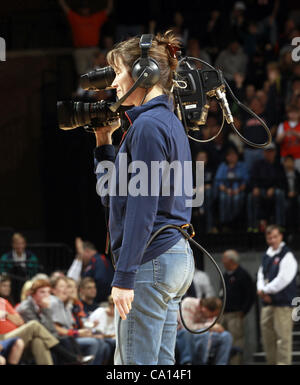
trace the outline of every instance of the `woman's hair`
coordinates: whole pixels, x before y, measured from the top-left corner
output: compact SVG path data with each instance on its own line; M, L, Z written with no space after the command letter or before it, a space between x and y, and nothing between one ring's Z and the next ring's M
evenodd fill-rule
M150 48L148 54L149 57L157 61L160 69L160 78L157 84L160 85L164 93L169 94L173 83L172 81L174 72L176 70L178 63L176 52L180 47L180 41L179 39L172 30L169 30L163 34L158 34L154 37ZM108 52L107 57L108 64L114 67L117 67L117 61L119 57L126 67L131 71L133 64L141 55L141 50L139 46L140 38L138 37L134 37L125 41L118 43L112 50Z
M205 298L201 299L201 306L205 307L210 311L215 311L221 308L222 304L222 302L219 298L215 297L207 297L209 298Z
M27 281L26 281L22 287L20 296L21 302L25 300L26 300L26 299L31 293L32 282L33 281L29 280Z
M30 294L33 295L37 292L38 289L46 287L51 287L50 284L49 280L42 279L38 279L33 282L32 283L30 290Z
M67 277L63 276L56 276L51 278L50 279L50 285L52 289L55 289L59 281L62 280L67 283L68 283Z
M6 273L2 273L1 275L0 273L0 283L3 283L8 281L11 282L11 278Z
M21 239L22 240L26 241L26 238L20 233L14 233L12 237L12 242L14 242Z
M90 283L91 283L95 284L95 280L91 277L85 277L80 280L82 281L80 281L78 286L79 290L83 289Z

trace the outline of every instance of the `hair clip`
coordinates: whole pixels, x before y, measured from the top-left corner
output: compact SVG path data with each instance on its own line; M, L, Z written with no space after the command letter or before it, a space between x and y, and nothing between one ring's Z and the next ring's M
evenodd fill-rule
M177 59L177 52L179 49L179 48L172 44L168 43L167 46L167 48L172 58L173 57L175 59Z

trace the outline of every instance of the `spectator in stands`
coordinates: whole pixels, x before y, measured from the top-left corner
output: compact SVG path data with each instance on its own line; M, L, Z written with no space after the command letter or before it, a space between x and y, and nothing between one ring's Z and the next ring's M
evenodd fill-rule
M259 268L257 276L257 293L262 302L262 306L260 319L260 323L263 346L266 353L266 357L268 365L290 365L292 354L292 331L293 327L292 310L292 300L297 296L296 281L296 277L298 269L298 264L292 252L283 240L283 235L279 226L271 225L267 227L265 234L267 243L269 247L262 258L262 262Z
M183 48L187 47L187 44L189 35L189 31L188 26L187 26L185 21L184 14L183 13L179 11L175 11L173 15L173 25L170 27L179 38Z
M100 254L92 243L87 241L83 242L80 238L76 238L76 248L77 254L75 259L67 273L67 276L76 280L78 282L80 278L89 277L94 279L96 283L97 291L96 302L99 303L106 300L111 291L111 284L113 276L113 270L111 262L106 257L104 254Z
M0 272L7 272L12 269L13 269L14 265L18 266L21 270L21 267L26 272L26 276L31 277L38 272L38 259L30 250L26 249L26 238L22 234L18 233L14 233L12 237L12 241L11 245L13 250L2 255L0 261Z
M45 327L35 320L25 324L20 315L12 307L7 300L0 298L0 306L2 314L2 318L0 324L0 340L6 340L10 338L20 338L24 341L24 346L27 351L26 354L30 353L33 357L37 365L53 365L53 361L50 350L53 350L59 342L55 337L51 335Z
M288 187L286 193L286 226L288 230L295 230L300 228L300 172L296 169L294 157L291 155L287 155L284 159L283 163Z
M85 277L80 281L79 288L79 297L81 301L83 304L85 313L88 315L99 307L99 303L96 302L97 291L96 284L93 278L89 277Z
M231 224L239 218L244 205L246 187L248 182L248 171L244 163L244 162L239 161L239 156L237 151L234 147L227 149L225 161L221 163L217 170L214 181L214 188L219 205L219 216L220 224L223 226Z
M269 83L268 95L265 112L265 120L267 124L271 128L278 125L284 113L284 102L286 98L286 80L283 75L284 71L281 70L279 63L275 61L276 62L269 62L266 66L267 75L267 79Z
M191 285L186 294L187 297L195 297L200 299L214 297L215 295L215 291L212 286L209 276L205 271L200 270L196 268L192 284Z
M1 297L7 300L10 304L14 305L14 301L12 296L11 295L11 278L6 274L4 273L0 275L0 297Z
M34 275L39 272L39 266L38 259L31 251L26 248L26 238L22 234L18 233L14 233L12 237L12 250L2 255L0 259L0 273L6 272L15 278L12 279L12 287L14 302L19 302L19 296L21 289L22 279L29 279Z
M93 337L96 338L99 345L99 350L104 351L105 353L104 364L107 364L111 351L110 344L104 339L104 335L102 333L98 333L96 328L98 323L97 320L93 321L89 320L88 315L85 313L83 304L78 297L78 290L76 281L71 278L67 278L68 284L68 289L69 303L75 324L75 328L79 329L81 328L85 328L89 329L93 331Z
M207 22L204 33L203 41L207 50L212 58L214 62L217 55L219 51L222 46L223 41L222 40L223 24L222 17L221 13L219 9L213 9L210 13Z
M68 291L68 282L66 277L56 277L51 282L52 294L50 302L51 315L57 331L60 336L74 336L84 355L92 355L96 358L90 363L93 365L98 365L103 364L106 354L106 347L103 343L100 347L97 339L92 337L92 331L86 328L77 329L74 325L74 321L72 313L68 304L69 300Z
M192 38L188 40L187 45L187 50L186 55L189 56L197 58L205 61L211 64L211 59L207 52L204 50L200 48L200 45L199 40L196 39L196 38ZM195 65L200 68L207 68L207 67L196 61L195 60Z
M260 144L265 143L267 139L265 131L258 119L256 117L247 115L249 116L243 121L242 128L242 133L244 137L254 143ZM248 172L251 172L252 165L258 160L263 159L263 149L255 148L251 146L244 144L244 160L248 169ZM255 96L251 100L249 104L249 108L257 115L264 120L264 108L263 104L260 99Z
M263 149L264 159L256 162L252 167L249 186L250 192L248 195L247 209L248 217L248 231L253 231L257 232L259 227L260 231L264 231L268 220L271 220L272 216L275 216L276 225L285 226L285 192L287 189L287 184L284 171L283 166L276 161L276 146L273 142ZM260 221L260 225L258 227L258 221Z
M115 340L115 335L114 310L114 303L111 295L110 295L107 300L108 301L108 305L104 307L99 307L89 315L89 321L96 323L95 330L100 333L106 338L114 338Z
M57 270L51 273L49 278L51 282L52 279L53 280L58 277L66 277L65 273L64 272L60 270Z
M4 340L0 341L0 365L6 365L4 364L13 365L17 365L19 362L22 356L24 348L24 343L22 339L20 338L11 338Z
M104 338L105 342L109 347L109 356L108 363L112 362L114 354L116 342L115 339L116 335L114 317L114 303L111 294L108 298L108 305L104 307L100 307L90 314L89 319L92 323L96 324L95 331L99 334Z
M193 209L193 214L195 221L200 222L204 222L205 226L205 231L208 233L216 233L217 231L214 220L213 203L214 205L213 182L215 172L210 163L208 163L208 153L203 150L197 153L195 160L197 162L203 162L204 166L204 203L199 207ZM200 188L203 188L202 182ZM201 228L203 227L198 223Z
M244 36L246 29L246 25L247 21L245 13L246 13L246 6L244 2L240 1L236 1L233 6L229 19L230 23L229 26L231 35L241 40Z
M225 282L227 295L222 324L224 328L230 332L233 338L233 346L241 350L231 359L230 363L236 365L242 364L242 354L244 347L245 327L244 323L245 317L250 310L255 300L255 288L253 280L249 274L240 264L240 257L236 250L226 250L223 255L222 261L225 271L223 275Z
M283 122L279 124L277 132L276 141L280 146L280 155L282 160L288 155L292 155L295 161L295 165L296 169L300 172L300 114L299 110L296 106L292 105L288 105L286 108L287 115L287 119Z
M43 325L51 334L59 340L59 344L55 346L54 357L55 363L60 364L76 364L85 364L93 360L94 356L82 357L79 345L78 345L73 337L67 336L62 337L58 335L54 324L52 320L50 308L50 295L51 289L49 280L39 279L32 284L29 296L17 306L17 311L25 322L36 321Z
M218 136L212 141L212 148L209 154L210 159L213 167L217 170L221 163L225 161L226 153L229 148L234 147L236 148L235 144L229 139L228 135L228 131L224 130L222 130ZM217 135L220 129L221 124L217 121L215 117L212 119L216 122L210 126L210 131L211 137Z
M207 364L211 353L214 353L216 365L227 365L229 360L230 353L232 345L232 338L229 332L225 331L223 327L219 324L215 324L209 331L201 334L193 334L184 329L180 321L179 322L176 345L178 360L178 364L186 364L203 365ZM215 297L202 299L187 297L182 301L182 315L186 324L189 329L194 330L202 329L211 325L221 308L222 304L220 299Z
M70 308L73 316L74 322L74 327L78 329L83 328L84 328L84 321L82 321L86 318L86 314L84 311L83 305L79 298L78 297L78 291L77 284L75 280L71 278L67 278L67 283L68 303Z
M32 280L29 280L25 282L22 287L20 296L20 300L23 301L30 295L30 292L32 284L33 283Z
M49 276L47 274L41 273L40 273L36 274L36 275L32 277L31 281L33 282L37 280L49 280Z
M235 38L230 42L225 50L221 51L217 58L215 63L215 67L220 68L223 72L226 79L230 82L234 81L234 77L236 73L240 73L244 77L246 76L247 62L247 57L243 51L241 46L237 39Z
M59 4L62 8L66 15L71 28L73 43L75 49L74 56L78 75L85 73L92 68L92 60L94 53L99 50L100 34L101 28L108 18L113 9L113 0L108 0L107 7L106 9L92 14L88 3L84 0L78 12L73 11L66 3L65 0L58 0Z

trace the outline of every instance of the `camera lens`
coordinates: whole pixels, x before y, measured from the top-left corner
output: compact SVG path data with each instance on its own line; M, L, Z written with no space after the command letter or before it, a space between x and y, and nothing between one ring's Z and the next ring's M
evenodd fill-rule
M90 103L77 102L67 101L61 101L57 103L58 119L59 127L64 130L70 130L90 123L91 119L90 112Z
M105 101L101 101L93 103L89 103L68 101L57 101L58 121L60 129L67 130L75 129L75 128L91 124L92 123L99 125L106 124L106 122L112 119L116 118L117 114L109 109L109 104Z
M96 69L85 74L80 77L80 86L84 89L105 89L106 87L110 87L115 77L115 72L112 67L108 66L100 69Z

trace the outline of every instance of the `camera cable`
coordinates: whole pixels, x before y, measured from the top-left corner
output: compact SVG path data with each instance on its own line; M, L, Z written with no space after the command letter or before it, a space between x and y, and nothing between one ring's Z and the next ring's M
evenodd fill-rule
M201 334L206 332L216 324L223 315L226 303L226 287L223 275L216 261L207 250L193 239L195 233L192 224L186 224L181 226L171 225L167 225L163 226L154 233L149 240L146 246L144 251L148 248L155 238L161 233L167 229L172 228L176 229L190 242L195 246L202 251L202 253L210 259L216 269L219 276L221 280L223 291L222 307L218 315L210 325L202 329L193 330L188 327L185 322L183 317L182 310L181 301L179 304L179 311L180 317L182 324L186 330L193 334ZM119 351L121 364L124 365L121 340L121 318L119 315L117 326L117 334L119 346ZM187 231L184 229L189 229L190 233Z

